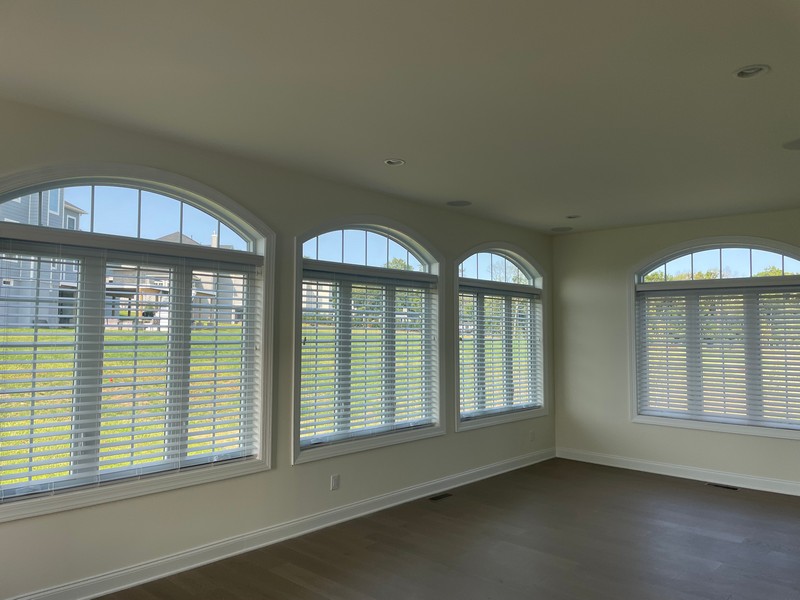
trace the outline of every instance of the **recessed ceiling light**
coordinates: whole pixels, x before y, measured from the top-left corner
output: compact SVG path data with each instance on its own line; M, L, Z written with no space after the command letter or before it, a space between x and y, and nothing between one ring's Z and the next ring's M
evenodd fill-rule
M574 229L571 227L555 227L550 229L551 232L556 233L564 233L572 231Z
M453 200L455 201L450 201L446 202L446 205L452 207L464 207L469 206L473 203L472 202L464 200Z
M737 69L734 73L737 78L750 78L769 73L771 69L769 65L763 64L751 64Z
M384 162L387 166L401 166L405 164L405 160L400 158L388 158L390 159L385 159Z
M574 215L567 215L566 218L569 219L576 219L580 218L580 215L572 214Z

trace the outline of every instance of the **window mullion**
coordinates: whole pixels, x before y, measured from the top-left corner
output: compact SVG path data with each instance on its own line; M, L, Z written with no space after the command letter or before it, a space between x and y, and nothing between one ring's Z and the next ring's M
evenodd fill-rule
M388 284L385 288L385 328L383 338L383 416L382 420L383 424L394 424L396 413L396 339L397 335L396 302L396 287Z
M529 380L530 389L534 391L532 398L536 403L541 405L544 401L543 382L543 349L542 312L543 310L541 300L537 298L529 301L526 322L526 328L530 333L527 340L531 358L533 362L529 371Z
M102 406L104 352L105 272L105 260L99 256L82 258L78 288L78 303L75 335L76 369L73 426L72 477L95 476L99 473L100 430Z
M700 299L698 294L687 294L685 310L686 320L686 360L687 366L696 365L701 365L703 359L701 346L702 342L700 332ZM703 380L702 369L696 368L689 368L686 373L687 383L687 409L690 415L701 415L703 411Z
M261 328L251 328L246 325L253 318L247 313L251 310L259 315L263 314L264 306L259 302L258 281L262 279L263 275L262 269L258 268L252 273L248 273L245 279L245 287L236 308L242 311L239 323L242 328L245 347L250 349L254 356L254 361L244 366L243 376L256 380L249 388L251 394L260 399L263 393L262 380L262 347ZM266 416L262 413L260 405L256 404L252 408L252 414L258 424L255 429L247 433L252 441L254 451L260 452L261 432L265 426L264 421ZM247 389L242 382L239 388L245 399L247 394Z
M435 365L438 358L438 332L435 325L429 330L430 324L438 323L438 308L436 296L426 289L421 292L422 312L424 314L423 325L420 330L420 336L425 337L430 334L430 341L422 343L421 352L424 358L422 364L424 369L434 371L434 381L438 381L435 374L439 371ZM426 419L435 419L435 410L432 399L437 396L436 383L430 382L426 379L422 385L423 399L423 411Z
M190 371L193 274L190 266L183 264L173 270L170 303L169 344L169 351L167 371L167 434L168 438L166 459L180 464L186 458L188 442L188 419L190 392Z
M476 410L484 410L486 407L486 366L485 362L486 358L486 328L485 295L482 293L476 293L476 306L475 308L477 317L476 321L475 344L475 368L476 372L475 379L476 383L475 390L475 404Z
M514 406L514 359L513 336L513 309L511 296L507 296L503 299L504 313L504 334L503 345L504 357L503 361L504 365L504 387L506 396L505 403L508 406Z
M343 281L338 284L339 294L339 303L338 317L335 327L335 392L334 419L336 432L348 431L350 427L351 369L352 357L352 321L353 315L352 284L348 281Z
M759 421L763 419L763 393L762 378L763 374L761 352L760 313L759 309L760 293L744 293L744 322L745 362L746 368L745 375L747 402L747 414L749 419Z

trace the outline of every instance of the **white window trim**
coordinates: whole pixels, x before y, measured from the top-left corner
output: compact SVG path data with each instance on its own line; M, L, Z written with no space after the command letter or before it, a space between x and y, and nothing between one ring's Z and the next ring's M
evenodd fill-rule
M551 399L550 354L550 336L549 287L542 287L541 280L548 280L547 275L538 262L522 249L506 242L487 242L473 247L458 257L454 263L453 272L453 299L451 318L454 335L452 348L455 360L451 380L455 395L454 422L453 426L457 433L476 429L548 416L550 412ZM479 252L487 252L492 250L505 252L517 256L535 269L539 276L536 280L534 288L541 293L542 313L542 353L543 406L521 409L505 413L464 420L460 418L461 410L460 393L459 314L459 294L460 286L459 265L470 256Z
M115 482L95 488L77 489L49 496L26 498L4 504L0 508L0 523L79 508L187 487L265 471L269 469L267 461L259 459L228 465L212 465L189 471L157 475L137 480Z
M35 496L0 504L0 523L25 518L80 508L262 472L272 468L272 392L273 382L274 290L275 234L260 218L213 188L179 175L147 167L112 163L87 164L83 163L50 166L19 173L0 179L0 197L13 192L23 197L27 190L84 182L134 185L179 196L201 207L206 206L222 217L247 224L251 234L260 241L252 256L257 256L259 267L264 269L262 293L263 312L261 338L263 353L262 371L263 375L262 395L259 411L262 420L260 425L259 456L231 464L219 463L186 470L115 482L96 487L78 488L51 495ZM8 233L17 227L26 228L26 239L36 238L51 243L75 243L80 239L80 245L91 245L91 239L102 234L89 234L80 231L44 229L4 222L0 227ZM203 258L206 254L203 248L169 243L169 251L159 242L110 236L115 238L115 248L122 250L150 246L153 250L178 256L183 255ZM232 251L238 261L249 254ZM225 250L215 249L214 253L218 258Z
M792 255L798 254L798 248L780 241L757 237L741 236L721 236L688 241L662 250L639 262L630 269L628 279L629 353L629 420L636 424L662 426L703 431L783 439L800 440L800 429L792 429L703 421L677 417L663 417L638 414L638 401L636 351L636 306L637 276L646 270L685 254L690 251L699 251L733 245ZM763 280L741 279L684 281L678 283L685 285L695 283L694 287L728 287L732 285L763 285ZM786 276L781 278L784 282L789 277L796 279L797 277Z
M61 213L60 207L61 207L60 203L57 203L57 209L53 211L51 202L52 200L52 196L48 194L48 213L51 214L60 215Z
M444 379L442 354L444 327L443 311L444 278L441 273L443 262L431 243L404 225L385 217L374 215L362 215L329 221L295 238L295 266L293 344L293 371L294 375L292 429L292 464L294 465L444 435L446 414L443 398ZM435 423L423 428L393 431L381 434L334 443L318 447L301 449L299 430L301 391L301 357L303 257L303 245L306 241L329 231L352 228L364 228L379 232L383 230L392 237L399 233L404 238L403 243L410 246L431 264L431 274L438 276L436 290L439 306L436 352L438 356L438 382ZM333 263L341 270L347 270L347 264ZM403 272L398 270L401 277Z

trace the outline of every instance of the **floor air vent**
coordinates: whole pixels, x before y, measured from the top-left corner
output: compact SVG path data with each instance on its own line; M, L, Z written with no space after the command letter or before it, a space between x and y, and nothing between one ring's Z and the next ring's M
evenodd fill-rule
M452 496L452 494L448 493L443 493L431 497L428 499L432 502L438 502Z
M723 489L734 491L738 491L739 489L738 487L730 485L720 484L716 483L712 483L708 482L710 483L706 483L706 485Z

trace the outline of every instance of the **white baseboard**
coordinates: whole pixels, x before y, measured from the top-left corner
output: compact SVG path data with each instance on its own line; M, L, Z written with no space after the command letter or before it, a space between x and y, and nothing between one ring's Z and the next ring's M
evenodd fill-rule
M404 503L556 457L555 449L545 449L393 492L262 529L136 565L78 581L16 597L14 600L85 600L167 576L294 537Z
M556 451L557 457L566 459L677 477L756 490L800 496L800 482L795 481L752 476L688 466L637 459L614 455L598 453L569 448L559 447Z

